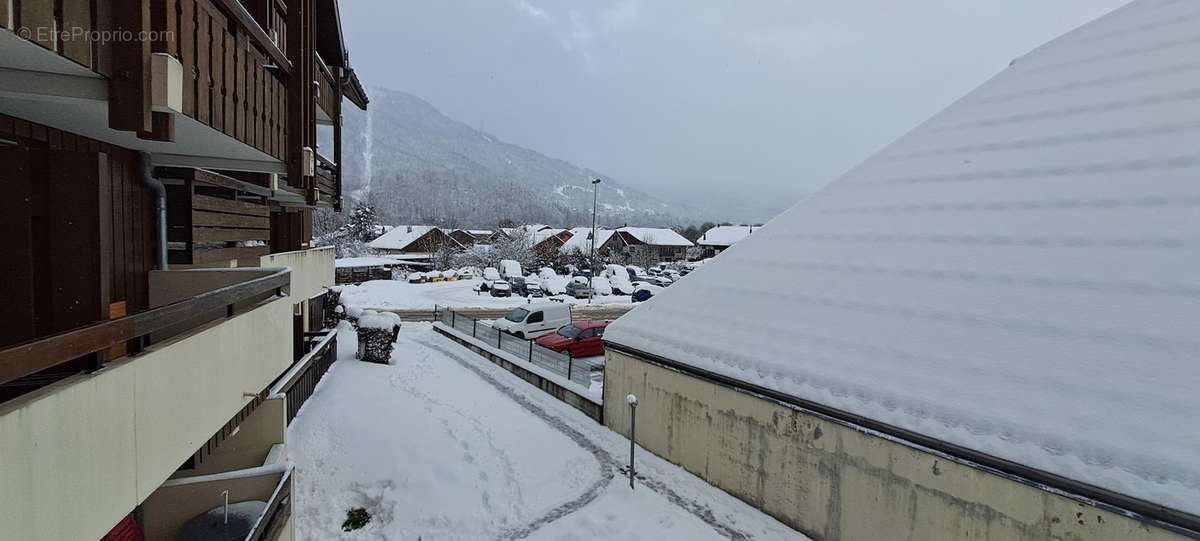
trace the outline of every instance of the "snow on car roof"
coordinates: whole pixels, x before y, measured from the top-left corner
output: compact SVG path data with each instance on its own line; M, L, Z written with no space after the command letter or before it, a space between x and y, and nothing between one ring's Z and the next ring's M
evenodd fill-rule
M759 227L751 226L718 226L705 231L701 238L697 240L696 244L704 246L730 246L748 236Z
M1193 427L1200 407L1200 272L1200 101L1200 71L1185 62L1200 57L1200 19L1187 16L1195 3L1137 1L1018 58L1006 70L829 185L737 243L735 257L723 256L615 322L605 336L610 341L1188 513L1200 515L1200 432Z

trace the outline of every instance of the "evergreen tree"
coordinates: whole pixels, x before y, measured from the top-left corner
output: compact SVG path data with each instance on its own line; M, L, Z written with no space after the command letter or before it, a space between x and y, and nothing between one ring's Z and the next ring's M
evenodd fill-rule
M354 239L364 243L374 240L379 234L379 227L378 218L374 207L369 201L362 201L357 203L351 213L349 221L349 226L350 236Z

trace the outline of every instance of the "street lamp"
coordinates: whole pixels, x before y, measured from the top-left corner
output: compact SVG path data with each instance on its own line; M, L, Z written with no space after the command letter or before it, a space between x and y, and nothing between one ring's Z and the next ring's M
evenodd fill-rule
M629 474L630 487L634 490L635 466L634 456L635 448L635 443L636 409L638 402L637 397L633 394L627 395L627 401L630 407L630 451Z
M594 293L594 276L596 272L596 231L597 213L598 191L598 185L601 181L601 178L596 178L591 181L594 189L593 212L593 217L591 237L591 254L590 259L591 273L589 276L589 286L590 292L587 304L591 304Z

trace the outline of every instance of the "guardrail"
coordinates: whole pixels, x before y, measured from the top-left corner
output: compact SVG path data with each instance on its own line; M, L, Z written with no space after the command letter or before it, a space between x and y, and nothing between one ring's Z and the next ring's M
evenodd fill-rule
M450 311L457 313L460 318L464 316L482 320L503 318L517 306L496 308L454 308L436 305L431 309L412 309L394 308L364 307L375 311L396 313L404 321L416 322L421 321L440 321L445 314ZM611 305L605 306L571 305L572 321L587 321L614 320L632 309L633 305Z
M336 359L337 344L336 339L336 332L330 331L319 339L309 352L281 377L278 383L272 387L271 394L283 394L286 398L287 422L289 426L303 405L312 395L317 385Z
M40 338L0 350L0 385L73 361L82 357L108 351L121 344L132 343L131 351L140 351L149 345L149 334L183 325L195 324L197 319L215 310L224 309L224 317L229 318L236 314L235 306L262 296L266 299L284 296L284 288L289 287L290 273L289 269L264 269L261 275L249 280L206 292L169 304L124 317L94 324ZM105 355L98 355L93 368L98 368L106 362Z
M592 385L592 372L603 370L603 364L574 358L569 352L557 352L536 344L534 340L527 340L495 329L491 325L476 318L451 310L444 310L439 316L438 321L493 347L526 360L532 364L552 373L566 378L572 382L587 388Z

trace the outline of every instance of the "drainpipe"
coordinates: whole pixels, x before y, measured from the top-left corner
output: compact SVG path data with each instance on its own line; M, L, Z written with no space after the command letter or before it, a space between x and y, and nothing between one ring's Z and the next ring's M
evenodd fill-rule
M157 237L156 242L156 269L161 270L168 270L167 254L168 250L167 240L166 189L162 182L154 176L151 155L146 152L140 152L140 164L143 184L154 193Z

